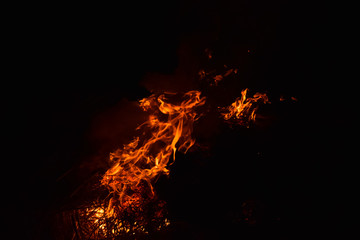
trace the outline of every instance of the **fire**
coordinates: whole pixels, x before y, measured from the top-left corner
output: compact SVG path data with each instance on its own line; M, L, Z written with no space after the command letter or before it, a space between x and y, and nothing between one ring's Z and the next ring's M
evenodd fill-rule
M101 178L101 185L106 192L105 200L99 198L84 209L77 211L75 226L80 239L112 239L131 235L142 236L150 231L159 230L169 225L170 221L166 217L166 203L157 198L154 188L154 184L161 175L166 175L170 173L169 166L174 162L177 151L185 153L194 145L195 141L192 135L194 122L200 117L197 108L205 104L205 97L201 97L201 91L190 91L182 95L174 93L154 94L139 101L139 106L149 113L148 120L137 128L141 133L130 142L110 154L110 159L111 166ZM254 121L256 116L256 111L260 102L269 103L267 94L257 93L250 98L246 97L248 89L241 91L241 97L226 108L221 108L224 120L233 120L238 124L248 126L249 122ZM234 70L229 70L226 74L231 74Z
M131 200L131 191L137 191L137 188L141 182L146 182L150 189L152 194L154 194L152 184L155 179L162 173L167 174L169 173L167 166L172 155L175 161L175 154L177 150L181 151L185 153L195 142L191 136L194 121L196 120L197 115L193 108L205 104L205 98L200 98L200 91L191 91L185 94L186 100L182 102L178 105L169 103L164 94L157 97L153 95L140 101L140 106L146 111L150 110L155 111L149 117L148 121L141 125L138 129L144 127L148 129L151 133L148 139L140 141L139 137L136 138L122 149L118 149L110 155L110 159L113 165L105 174L102 180L102 184L108 187L109 189L123 205L129 204ZM163 118L167 115L167 119Z
M141 236L155 230L159 230L169 225L170 221L166 217L165 201L159 200L156 195L154 185L161 175L170 175L169 166L175 162L176 152L186 153L194 144L195 140L192 135L194 122L200 117L197 108L205 104L205 97L201 97L201 91L190 91L182 95L175 93L154 94L139 101L139 106L149 114L148 120L136 128L141 133L127 144L111 153L109 158L111 167L101 177L99 189L106 192L85 208L75 211L75 223L76 233L80 239L115 239L132 235ZM256 113L260 103L270 103L266 93L256 93L251 97L247 97L248 88L241 92L241 97L237 98L230 106L220 108L221 117L227 121L248 127L251 122L255 121ZM226 78L238 74L238 69L225 66L222 75L212 71L199 70L200 80L205 80L212 86L216 86ZM208 59L212 59L212 51L205 49Z
M155 201L156 198L153 185L161 174L169 174L168 166L175 161L175 153L178 151L185 153L194 145L195 141L192 137L193 124L200 117L194 109L205 104L205 97L201 97L201 92L197 91L191 91L184 94L181 102L173 103L175 99L179 97L178 94L168 93L157 95L154 94L147 98L140 100L140 107L145 111L150 113L148 121L139 126L136 130L142 130L142 135L123 147L118 149L110 154L110 161L112 165L105 173L101 180L101 185L106 187L110 191L109 198L106 204L100 204L100 207L94 207L83 214L91 214L90 220L93 224L98 226L99 230L104 232L103 236L107 236L104 231L110 227L100 218L107 219L113 219L111 232L138 230L145 232L146 219L143 215L146 210L144 205L156 202L159 206L159 210L155 212L153 217L163 217L162 208L163 202L159 201ZM132 215L133 223L121 221L122 217ZM169 221L166 219L157 228L168 225ZM120 222L114 225L114 221ZM168 99L172 99L171 103Z
M246 87L241 93L241 97L237 98L231 105L226 108L221 108L227 112L222 113L223 118L226 120L234 119L236 123L247 127L250 122L255 121L256 115L256 113L255 113L258 108L258 103L262 102L265 103L270 103L268 98L266 94L264 93L257 93L253 95L253 97L248 98L246 97L248 89Z

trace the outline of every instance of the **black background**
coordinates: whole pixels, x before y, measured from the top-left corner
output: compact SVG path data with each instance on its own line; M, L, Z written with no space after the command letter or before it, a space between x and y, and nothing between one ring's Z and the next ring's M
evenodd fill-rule
M198 1L124 3L114 6L83 4L62 4L18 6L20 18L13 17L8 20L13 23L10 62L16 63L7 85L2 88L6 110L4 128L12 147L5 150L8 154L4 161L11 163L3 170L9 173L7 180L12 182L8 198L13 199L9 216L15 237L24 234L27 239L50 239L54 237L48 219L69 201L69 196L94 172L87 170L70 170L78 167L97 150L89 138L94 118L115 106L124 98L133 101L148 96L151 90L142 83L147 73L167 75L175 74L181 60L183 46L199 57L207 47L213 51L215 65L232 64L240 68L242 82L220 90L233 89L229 98L235 96L234 91L247 87L256 91L265 91L276 100L281 95L297 97L298 102L276 103L267 109L272 118L265 127L253 130L231 129L219 123L210 141L212 148L206 164L201 162L190 163L190 171L187 159L203 158L191 152L188 157L180 156L173 169L174 175L167 184L160 182L163 197L167 199L174 218L188 226L176 237L188 237L192 239L221 239L228 234L236 234L238 238L253 239L267 238L292 239L302 236L312 239L311 231L315 230L320 235L346 234L352 225L351 214L354 196L352 165L355 158L351 153L354 146L352 134L357 117L354 111L354 97L350 92L352 86L343 63L350 57L345 55L349 45L346 24L342 17L343 9L334 4L306 1ZM258 223L253 225L241 222L231 225L243 202L256 203L254 208L259 212ZM246 150L238 156L239 145ZM194 61L196 66L204 64Z

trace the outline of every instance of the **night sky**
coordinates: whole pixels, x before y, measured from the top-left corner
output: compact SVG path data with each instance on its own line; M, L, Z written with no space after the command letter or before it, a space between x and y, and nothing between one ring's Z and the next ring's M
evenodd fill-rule
M240 239L294 239L304 237L309 239L348 233L353 223L350 216L354 206L354 162L352 135L357 117L354 111L354 96L350 93L353 87L342 63L350 57L344 55L348 41L345 20L339 21L341 12L338 6L304 1L198 1L168 1L141 3L122 3L116 6L56 4L32 6L33 12L22 6L22 17L16 20L13 60L19 63L14 69L9 84L3 87L7 117L5 132L10 132L8 140L11 144L5 162L11 162L4 170L16 184L11 184L8 196L17 214L10 213L14 239L55 239L52 230L52 216L71 203L71 195L104 166L107 154L130 139L134 126L143 119L132 107L134 102L150 95L151 91L185 91L195 89L208 93L209 102L213 103L235 99L243 88L266 92L275 103L263 109L264 124L252 129L231 128L213 119L203 119L195 135L212 147L206 156L195 151L185 156L180 155L172 170L174 174L169 183L159 182L160 195L167 199L173 218L186 225L169 239L225 239L231 234ZM199 68L222 69L224 64L239 69L239 80L220 85L218 93L195 80ZM239 210L244 203L253 205L257 215L257 224L237 222ZM279 96L294 97L299 101L278 102ZM203 56L206 48L214 52L212 61ZM204 133L214 126L214 132ZM239 149L244 149L239 157Z

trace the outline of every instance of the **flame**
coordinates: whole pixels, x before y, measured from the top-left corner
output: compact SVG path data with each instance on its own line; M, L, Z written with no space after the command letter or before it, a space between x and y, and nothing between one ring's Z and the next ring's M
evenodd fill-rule
M104 174L101 179L101 185L106 191L107 197L101 200L97 199L86 208L75 211L75 222L76 234L82 239L116 239L120 237L138 234L147 234L154 229L159 230L169 225L170 221L165 216L165 202L157 199L154 188L154 184L161 175L166 175L170 173L169 167L175 160L176 151L185 153L194 145L195 141L192 136L193 124L200 116L195 110L205 104L205 97L201 97L201 91L189 91L181 96L176 93L166 92L162 94L154 94L139 101L139 106L145 111L149 112L149 119L136 129L141 131L140 135L127 144L111 153L109 158L111 166ZM251 98L246 97L248 89L244 89L241 93L241 97L237 98L229 107L221 108L221 116L228 121L232 120L237 124L248 126L250 122L255 121L256 113L259 103L270 103L266 93L256 93ZM204 80L212 86L216 86L227 77L235 76L238 72L238 68L229 68L224 64L224 70L220 75L214 71L205 71L204 69L199 71L200 80ZM210 60L214 57L211 50L205 49L206 56ZM298 99L292 98L293 102Z
M110 161L112 165L105 173L100 183L110 191L110 199L106 206L97 207L91 210L94 224L99 226L100 230L105 228L104 224L99 224L100 217L121 219L122 215L132 211L144 212L144 202L149 202L149 199L154 199L155 195L153 185L161 174L169 174L168 166L170 161L175 162L175 153L178 151L185 153L194 145L195 141L192 137L193 124L199 117L194 108L204 105L205 101L205 97L200 97L201 92L197 91L189 91L182 96L184 100L177 104L170 103L168 98L176 98L178 94L166 93L158 96L154 94L147 98L140 100L140 107L145 111L150 112L149 119L137 128L137 130L143 130L142 137L136 137L128 144L123 147L118 149L110 154ZM144 216L138 216L138 229L144 229L144 222ZM121 223L121 229L125 231L130 227L124 227L124 223ZM154 214L159 217L162 215L161 210ZM167 226L169 222L166 218L163 226ZM133 222L131 227L135 228Z
M270 103L268 98L266 94L264 93L258 93L254 94L252 98L248 98L246 97L248 89L247 88L241 91L241 97L236 99L231 105L226 108L222 108L227 112L222 113L223 118L226 120L235 119L237 123L244 126L248 126L248 125L251 121L255 121L256 115L255 111L259 108L257 103L261 102L266 103Z

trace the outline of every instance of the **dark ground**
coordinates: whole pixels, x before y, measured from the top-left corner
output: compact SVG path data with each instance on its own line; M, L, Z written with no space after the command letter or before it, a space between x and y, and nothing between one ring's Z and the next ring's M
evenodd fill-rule
M266 91L275 101L263 110L264 120L252 129L231 128L217 121L202 119L197 131L199 142L203 141L211 147L209 151L180 156L172 170L173 174L167 183L159 182L160 195L167 200L174 225L167 239L229 239L231 234L233 239L320 239L337 234L342 239L355 224L351 217L355 203L354 148L353 125L358 117L355 113L351 82L342 63L350 57L344 54L348 46L347 30L340 20L341 9L337 6L303 1L200 1L133 4L114 6L65 5L59 6L31 6L32 12L24 7L25 14L14 27L14 53L10 60L19 62L3 91L6 105L6 119L5 132L11 132L7 140L13 148L4 149L10 166L2 169L10 175L4 183L12 182L8 196L11 200L10 223L14 239L53 239L51 216L72 201L70 195L97 170L95 158L104 156L118 144L112 137L108 146L94 139L94 120L117 108L124 99L132 101L148 96L154 81L147 74L176 75L178 67L191 70L203 66L218 68L224 64L240 67L239 82L224 83L219 89L230 99L241 94L238 90L248 87L254 91ZM170 85L181 90L193 87L188 79L181 83L174 78ZM201 56L206 48L213 50L213 62L201 62ZM275 102L281 95L298 98L297 102ZM209 101L216 102L217 97L208 89L200 89L209 93ZM91 166L83 167L88 158L93 160ZM206 136L207 128L216 130Z

